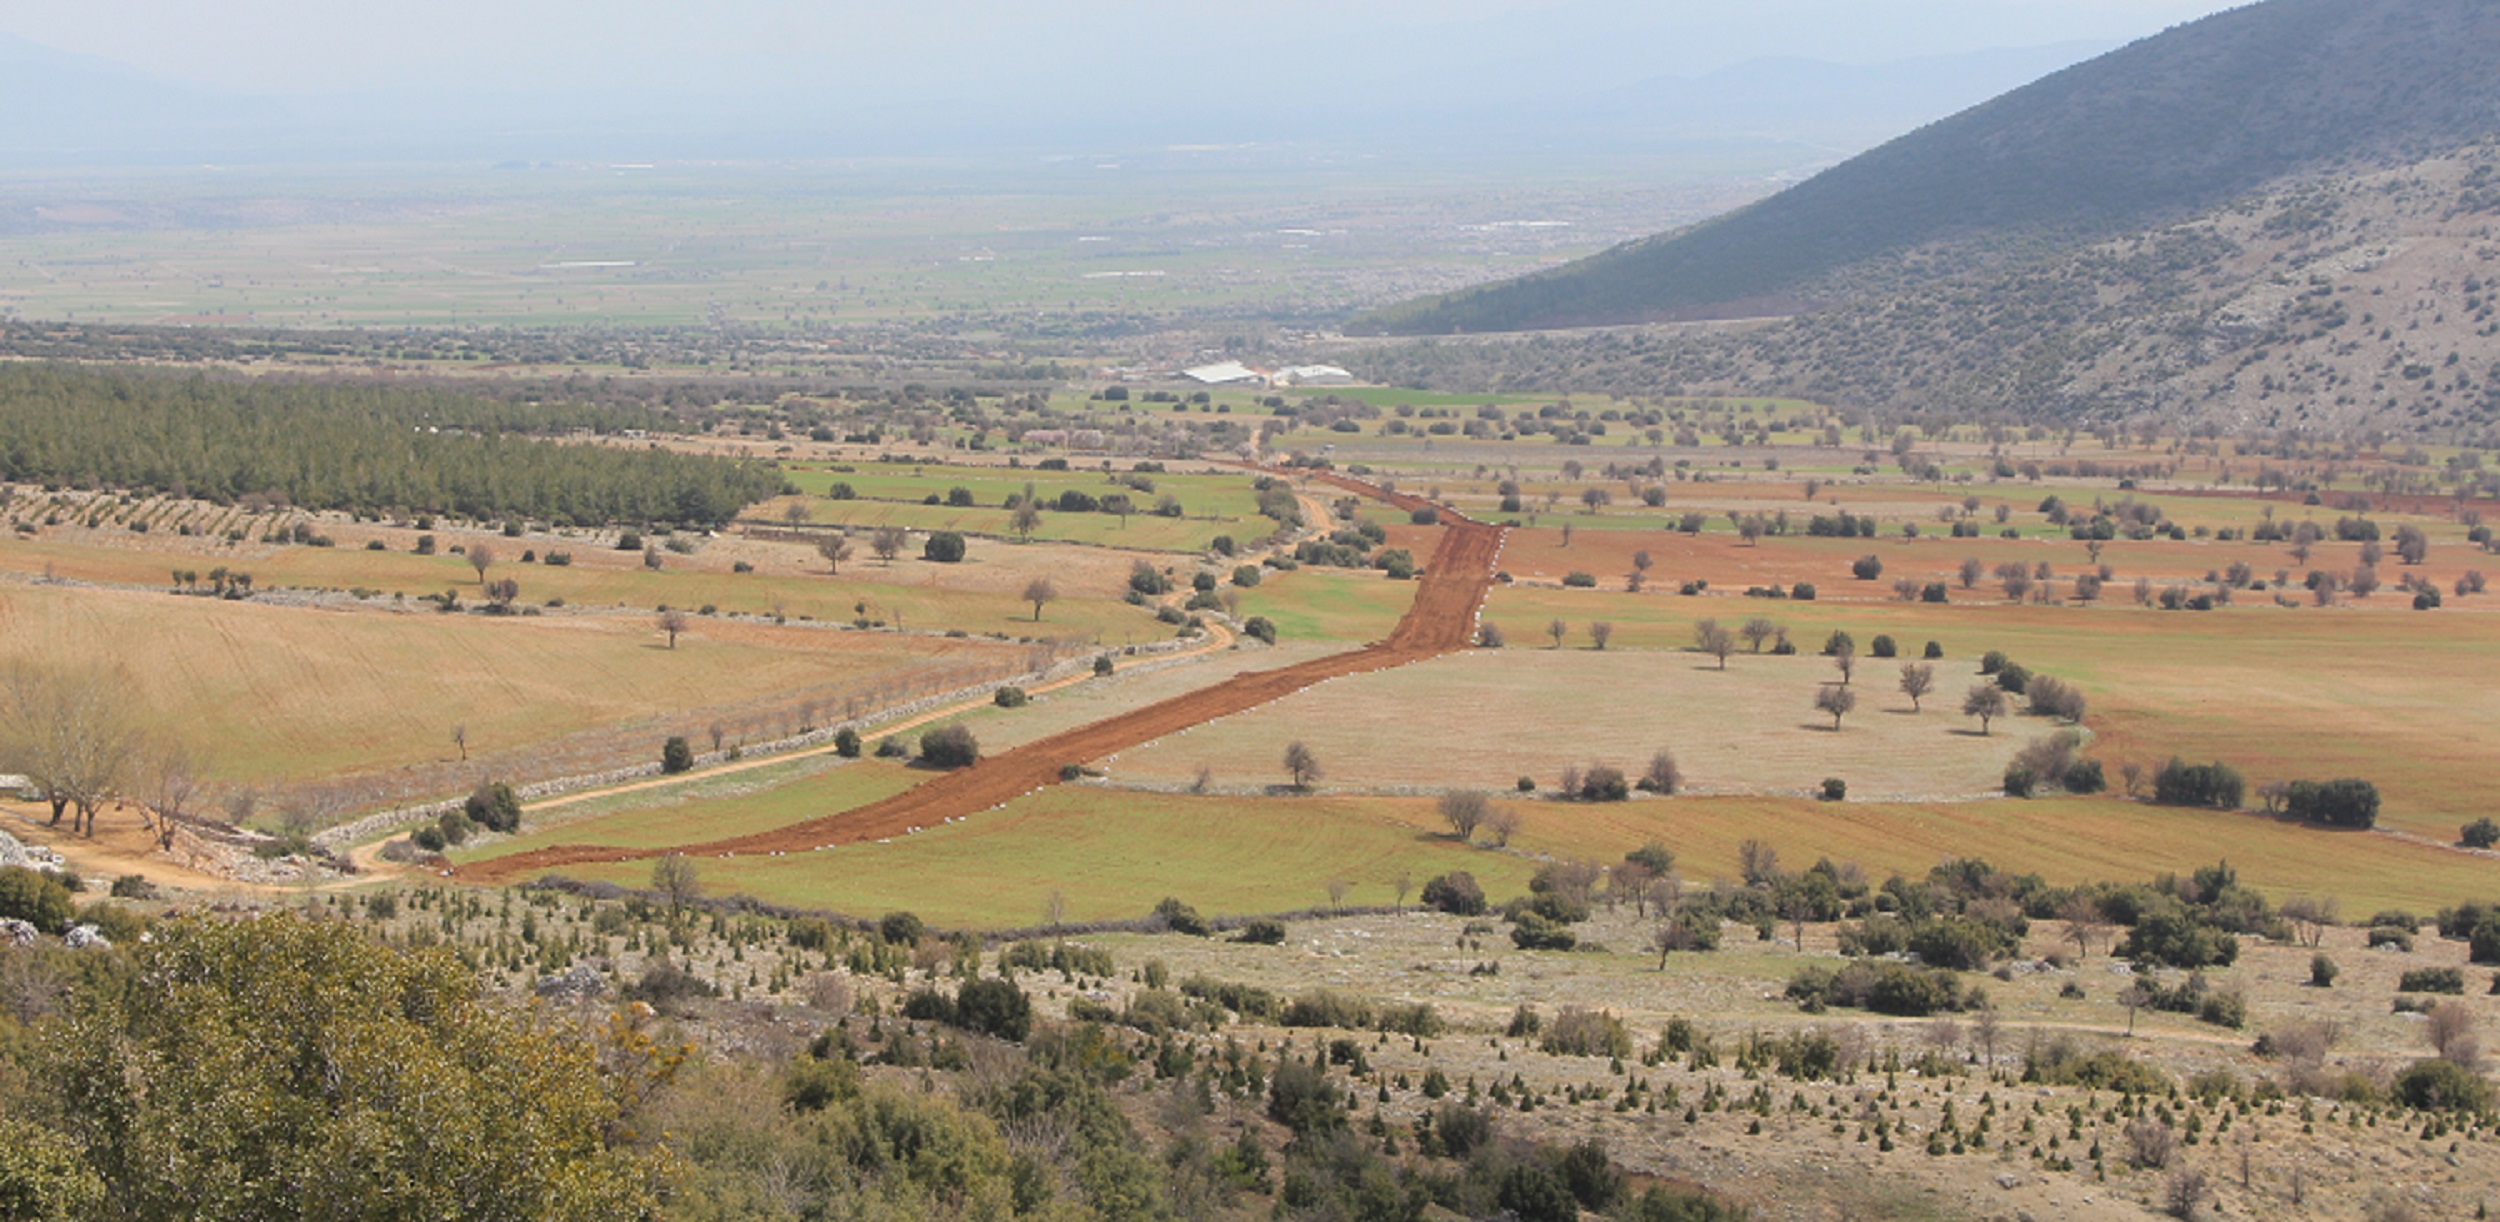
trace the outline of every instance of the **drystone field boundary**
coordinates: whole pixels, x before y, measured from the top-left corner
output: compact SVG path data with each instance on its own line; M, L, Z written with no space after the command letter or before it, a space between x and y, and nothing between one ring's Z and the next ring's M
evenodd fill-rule
M585 845L559 845L461 867L456 876L482 882L504 882L578 864L630 861L672 851L695 857L782 855L898 836L980 814L1062 780L1064 766L1086 763L1182 730L1268 703L1328 679L1397 667L1466 648L1472 643L1479 609L1491 585L1504 531L1412 495L1390 492L1343 477L1322 474L1321 480L1406 510L1438 508L1444 532L1420 579L1414 601L1386 640L1275 670L1246 673L1222 683L1041 739L930 780L902 793L844 812L750 835L651 850Z

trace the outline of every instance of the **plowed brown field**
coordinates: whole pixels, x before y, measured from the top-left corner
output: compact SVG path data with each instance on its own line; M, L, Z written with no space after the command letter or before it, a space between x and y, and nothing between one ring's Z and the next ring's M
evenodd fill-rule
M893 836L979 813L1058 782L1063 765L1092 761L1199 724L1268 703L1330 678L1391 668L1465 648L1472 639L1476 615L1491 584L1503 531L1442 509L1442 536L1419 582L1414 602L1386 641L1279 669L1247 673L1223 683L1042 739L925 782L901 794L845 812L757 834L679 846L677 853L713 857L793 852ZM461 867L456 875L480 883L505 881L581 863L623 861L659 855L657 850L627 850L609 846L561 845ZM1332 475L1325 481L1411 511L1431 503Z

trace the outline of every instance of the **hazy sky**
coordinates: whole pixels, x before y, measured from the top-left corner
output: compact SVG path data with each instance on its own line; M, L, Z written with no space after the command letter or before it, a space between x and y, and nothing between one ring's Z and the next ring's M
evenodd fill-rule
M380 88L649 86L731 92L847 76L943 90L947 77L997 73L1044 81L1044 70L1180 88L1255 88L1265 69L1313 47L1340 61L1351 47L1394 58L1402 52L1462 66L1549 57L1548 72L1578 56L1612 57L1605 71L1653 63L1658 73L1693 73L1772 54L1867 62L1988 48L2138 37L2236 4L2212 0L223 0L0 0L0 33L120 62L171 79L257 92L318 92Z

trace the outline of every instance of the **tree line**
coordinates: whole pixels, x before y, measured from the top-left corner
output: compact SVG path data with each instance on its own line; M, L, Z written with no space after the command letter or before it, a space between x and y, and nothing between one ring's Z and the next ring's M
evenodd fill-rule
M570 525L634 522L717 523L784 489L783 478L769 466L648 449L556 444L546 438L585 430L605 435L666 426L665 416L645 410L509 403L443 391L346 382L264 382L98 371L63 365L0 366L0 479L41 484L144 489L229 504L253 493L312 509L373 513L400 510L452 514L480 520L523 517Z

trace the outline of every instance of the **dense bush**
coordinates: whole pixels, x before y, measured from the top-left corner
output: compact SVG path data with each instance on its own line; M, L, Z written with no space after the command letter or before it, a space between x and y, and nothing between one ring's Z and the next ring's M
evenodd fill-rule
M1467 871L1453 871L1428 880L1421 891L1421 901L1424 905L1453 915L1474 916L1483 914L1487 908L1486 898L1480 887Z
M2290 783L2286 796L2286 810L2295 818L2349 828L2368 828L2374 826L2380 807L2380 797L2374 783L2356 778L2342 778L2325 782L2295 781Z
M682 736L670 736L663 745L662 763L664 773L675 774L689 771L694 765L694 753L688 740Z
M57 932L69 923L75 914L75 901L69 889L54 874L19 866L0 866L0 918L26 921L42 931Z
M2115 955L2142 964L2154 964L2186 969L2228 965L2235 961L2240 948L2237 937L2228 930L2219 929L2176 906L2157 906L2140 913L2136 925L2116 949Z
M834 740L835 750L841 758L859 758L862 753L862 738L853 727L844 726L835 733Z
M2154 800L2160 804L2236 809L2241 806L2244 795L2244 780L2236 770L2220 762L2192 765L2172 756L2154 777Z
M955 1002L955 1024L969 1030L1020 1043L1029 1035L1032 1018L1030 999L1013 982L1002 979L975 979L962 984Z
M1242 943L1266 945L1280 945L1286 940L1287 930L1284 924L1274 919L1253 919L1243 926L1235 940Z
M1211 935L1211 928L1193 907L1173 897L1167 897L1157 903L1151 914L1169 931L1190 936L1206 937Z
M1810 1013L1832 1007L1860 1008L1898 1016L1916 1017L1959 1008L1964 1003L1957 976L1949 970L1916 967L1896 962L1853 962L1837 968L1816 964L1797 971L1787 987L1786 995Z
M971 729L961 723L949 723L924 733L918 743L921 761L933 767L951 769L971 766L978 761L980 753L979 744Z
M935 531L924 540L923 556L926 560L942 563L954 563L962 561L966 553L966 542L964 536L954 531Z
M467 819L494 832L508 834L517 830L521 820L521 805L510 784L498 781L481 783L466 799L463 810Z
M2486 815L2460 828L2460 842L2467 847L2478 849L2489 849L2500 844L2500 824Z
M1522 950L1546 950L1569 951L1577 945L1577 938L1567 925L1553 920L1533 910L1519 912L1510 935L1515 945Z
M1277 628L1271 620L1263 616L1250 616L1243 624L1243 633L1270 645L1276 644L1278 635Z
M2422 1110L2446 1110L2480 1112L2487 1110L2490 1102L2490 1084L2480 1074L2445 1060L2432 1059L2417 1062L2398 1076L2392 1085L2392 1094L2407 1106Z

